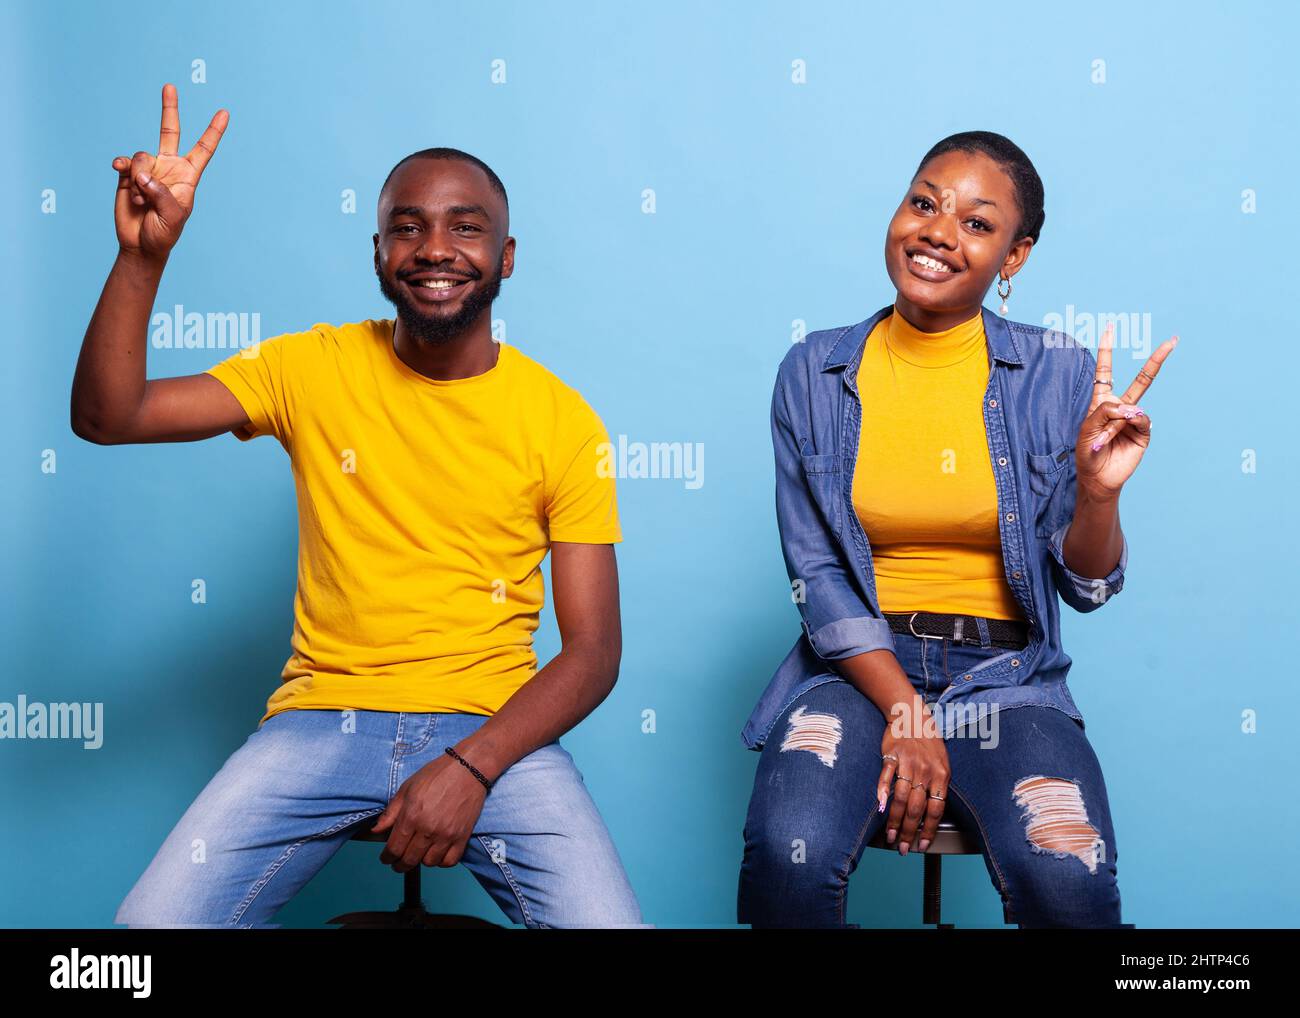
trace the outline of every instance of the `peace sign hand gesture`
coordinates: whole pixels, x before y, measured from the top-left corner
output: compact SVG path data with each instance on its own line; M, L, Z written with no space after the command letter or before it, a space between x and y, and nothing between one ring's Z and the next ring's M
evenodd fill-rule
M111 162L119 176L115 202L115 224L120 247L124 252L142 255L153 260L164 260L176 242L193 207L196 187L228 124L229 114L225 109L219 109L194 147L183 157L177 155L180 132L177 93L173 84L163 86L161 127L157 155L139 150L131 159L120 155Z
M1162 344L1149 358L1122 396L1115 396L1112 391L1111 372L1114 326L1111 322L1098 343L1097 365L1090 408L1080 427L1076 448L1077 481L1080 492L1099 500L1112 500L1118 497L1123 485L1134 472L1150 442L1151 426L1150 418L1136 402L1153 382L1163 363L1178 341L1177 335Z

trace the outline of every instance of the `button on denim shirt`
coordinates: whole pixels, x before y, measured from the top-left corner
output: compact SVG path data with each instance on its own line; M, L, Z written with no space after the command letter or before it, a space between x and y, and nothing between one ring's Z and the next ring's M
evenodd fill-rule
M1055 707L1084 723L1065 683L1071 662L1059 638L1060 599L1079 612L1092 612L1122 588L1129 548L1126 539L1116 568L1105 578L1086 578L1065 567L1062 544L1073 517L1076 494L1075 443L1092 396L1096 362L1092 352L1066 334L1023 323L1009 322L982 308L990 367L982 409L995 485L1005 579L1029 626L1029 645L994 656L955 680L937 699L946 737L970 713L1035 704ZM769 683L741 733L746 748L761 750L776 720L804 692L824 682L844 681L832 662L879 649L894 649L894 636L877 602L870 544L852 503L852 489L859 441L862 413L856 378L868 335L894 309L890 305L857 325L811 333L785 355L777 375L771 413L776 475L776 511L783 553L802 620L802 634Z

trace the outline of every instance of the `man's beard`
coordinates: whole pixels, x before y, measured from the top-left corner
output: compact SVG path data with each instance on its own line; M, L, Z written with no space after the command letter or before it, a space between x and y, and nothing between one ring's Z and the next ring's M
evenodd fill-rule
M472 293L462 301L460 309L449 316L426 312L409 298L401 283L391 284L376 266L376 272L382 294L394 307L405 331L421 342L432 344L444 344L460 337L472 326L484 309L490 307L500 290L504 251L491 277L485 285L476 286Z

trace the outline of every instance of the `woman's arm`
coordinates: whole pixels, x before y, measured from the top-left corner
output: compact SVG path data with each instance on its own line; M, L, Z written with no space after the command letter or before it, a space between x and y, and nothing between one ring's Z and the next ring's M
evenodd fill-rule
M796 598L807 637L815 652L889 717L896 703L913 703L914 689L894 654L894 640L887 621L874 612L858 590L844 560L843 550L824 524L819 507L808 484L803 461L807 437L802 440L793 422L809 418L805 407L800 409L792 391L806 391L796 378L788 388L783 377L794 366L788 357L778 374L772 400L771 425L775 461L777 524L790 581L802 583L802 597Z
M882 741L882 768L877 780L878 807L883 813L897 780L903 782L886 818L887 840L905 854L914 842L924 851L933 839L943 812L950 772L945 746L923 701L894 655L894 640L888 622L867 603L856 587L837 539L828 530L806 478L803 445L792 421L807 418L806 407L798 408L782 377L792 365L788 358L777 377L771 416L776 470L778 530L790 580L803 582L803 597L796 599L812 649L879 709L888 723Z
M1150 356L1128 389L1120 397L1113 394L1112 373L1113 325L1108 325L1099 343L1096 360L1085 348L1084 373L1093 373L1093 379L1083 379L1089 402L1079 428L1075 452L1076 495L1074 516L1061 544L1062 564L1083 578L1106 578L1125 564L1127 547L1119 519L1118 506L1121 489L1134 472L1150 442L1151 424L1149 415L1137 403L1157 375L1161 365L1178 341L1176 336L1165 342Z
M778 373L771 410L771 428L775 462L777 523L788 576L803 594L796 599L806 635L814 651L824 660L833 661L877 650L893 648L893 639L887 622L869 606L856 585L844 557L844 551L825 525L822 510L809 487L805 464L807 437L799 435L793 421L808 419L807 408L797 409L799 399L808 400L808 387L795 378L788 387L784 378L788 370L797 370L799 365L788 357Z
M1073 518L1050 536L1048 546L1052 559L1051 577L1062 600L1081 614L1094 611L1122 589L1127 562L1127 543L1118 522L1118 496L1099 496L1078 484L1080 446L1089 448L1093 439L1082 434L1096 404L1098 365L1087 347L1078 346L1078 374L1070 407L1070 418L1078 432L1075 443L1075 454L1066 463L1067 475L1061 483L1068 489ZM1103 559L1110 561L1110 570L1096 572L1104 563ZM1117 541L1119 545L1112 556L1111 541Z
M1063 556L1067 567L1073 572L1087 578L1104 578L1115 570L1125 546L1125 539L1119 522L1118 495L1113 498L1099 498L1080 489L1077 495L1073 519L1063 543Z

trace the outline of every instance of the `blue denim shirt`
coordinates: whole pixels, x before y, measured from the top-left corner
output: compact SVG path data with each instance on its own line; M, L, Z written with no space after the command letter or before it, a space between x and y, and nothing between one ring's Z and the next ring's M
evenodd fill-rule
M1003 319L981 309L991 366L983 404L987 438L995 482L1005 578L1030 627L1029 645L993 657L954 682L937 698L946 735L951 735L961 713L947 709L951 703L981 704L986 711L1038 703L1055 707L1084 723L1065 683L1071 663L1059 638L1060 599L1081 613L1094 610L1122 589L1128 554L1126 539L1116 568L1105 579L1088 579L1066 568L1061 547L1073 517L1076 494L1075 443L1091 399L1096 363L1092 352L1064 333ZM784 357L778 372L770 415L775 458L777 519L788 575L803 584L797 602L804 630L770 681L741 734L746 748L761 750L775 721L797 697L822 682L845 681L833 667L833 661L884 648L894 649L894 637L878 606L869 540L852 505L852 489L862 417L856 377L868 336L881 319L893 312L892 304L856 325L811 333Z

